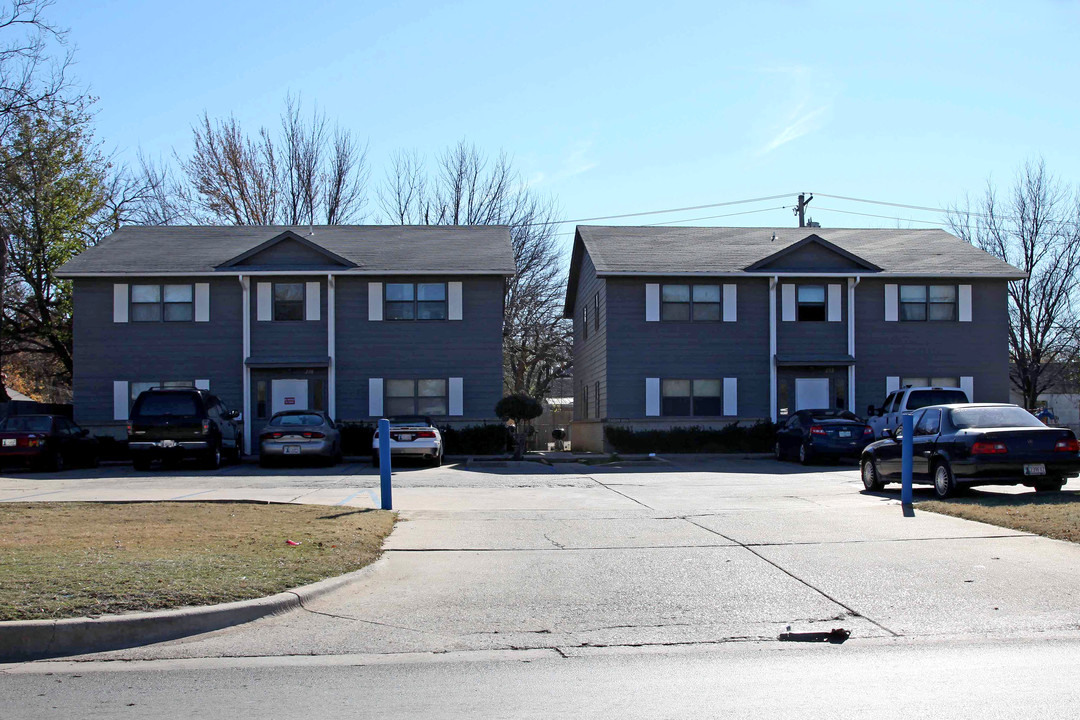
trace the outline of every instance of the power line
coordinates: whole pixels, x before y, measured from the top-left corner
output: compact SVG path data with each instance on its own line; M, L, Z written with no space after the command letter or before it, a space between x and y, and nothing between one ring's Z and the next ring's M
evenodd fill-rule
M795 193L786 193L764 197L723 202L669 209L649 211L576 219L566 219L536 222L523 224L530 226L536 226L591 222L603 220L609 220L688 211L774 200L791 196Z
M887 219L908 222L922 223L942 227L946 227L945 223L907 218L855 212L819 206L818 210L868 217Z
M656 223L652 223L646 226L654 226L685 222L691 222L735 216L787 209L792 206L778 206L768 208L717 215L677 220L665 221Z

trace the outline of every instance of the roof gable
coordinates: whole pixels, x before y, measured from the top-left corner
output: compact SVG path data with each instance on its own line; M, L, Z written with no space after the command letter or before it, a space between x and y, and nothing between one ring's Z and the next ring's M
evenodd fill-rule
M801 240L759 260L746 267L746 271L773 271L796 272L842 272L854 270L866 272L880 272L881 268L851 252L845 250L815 234L811 234Z
M257 267L262 268L285 267L291 269L351 268L357 265L290 230L288 230L216 266L220 269L236 267Z

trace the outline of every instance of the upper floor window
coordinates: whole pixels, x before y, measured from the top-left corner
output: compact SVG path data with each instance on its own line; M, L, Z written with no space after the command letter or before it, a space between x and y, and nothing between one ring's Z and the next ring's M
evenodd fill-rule
M719 321L721 317L721 290L719 285L664 284L661 291L661 319L665 321Z
M447 320L447 292L445 283L386 283L385 288L385 315L387 320Z
M273 320L278 321L303 321L305 316L305 283L273 283Z
M598 331L599 329L600 303L600 294L598 290L594 297L594 329Z
M796 317L797 321L823 321L827 320L826 303L826 291L824 285L799 285L797 289L797 296Z
M929 377L903 376L900 381L901 387L947 387L951 388L956 387L960 387L960 378L956 376L937 376Z
M582 322L582 340L587 340L589 333L589 307L587 302L583 305Z
M899 317L901 321L955 321L957 317L957 287L953 285L901 285L899 289L899 302L900 310Z
M192 321L194 317L194 299L193 284L143 284L131 286L131 320L138 322L173 321Z

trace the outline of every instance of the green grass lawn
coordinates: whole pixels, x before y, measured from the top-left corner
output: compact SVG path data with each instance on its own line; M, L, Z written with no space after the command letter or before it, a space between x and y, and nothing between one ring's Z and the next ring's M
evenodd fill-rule
M393 527L395 516L392 512L326 506L246 503L166 502L154 503L0 503L0 620L65 618L211 604L261 597L365 567L379 557L383 541Z

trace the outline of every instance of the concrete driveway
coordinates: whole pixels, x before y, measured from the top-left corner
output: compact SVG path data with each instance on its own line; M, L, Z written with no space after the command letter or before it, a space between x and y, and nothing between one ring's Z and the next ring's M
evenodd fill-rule
M906 518L894 493L865 494L854 466L808 468L761 459L679 460L649 464L606 467L501 463L396 471L394 503L403 515L380 558L362 580L299 611L192 638L95 656L130 659L461 652L546 648L567 655L602 648L716 644L778 638L779 633L850 629L853 642L901 642L954 637L983 638L1075 637L1080 626L1080 546L918 511ZM378 504L378 476L367 464L300 472L235 466L213 475L202 471L135 473L127 467L52 475L19 474L0 477L0 500L258 499L336 505L341 513Z

